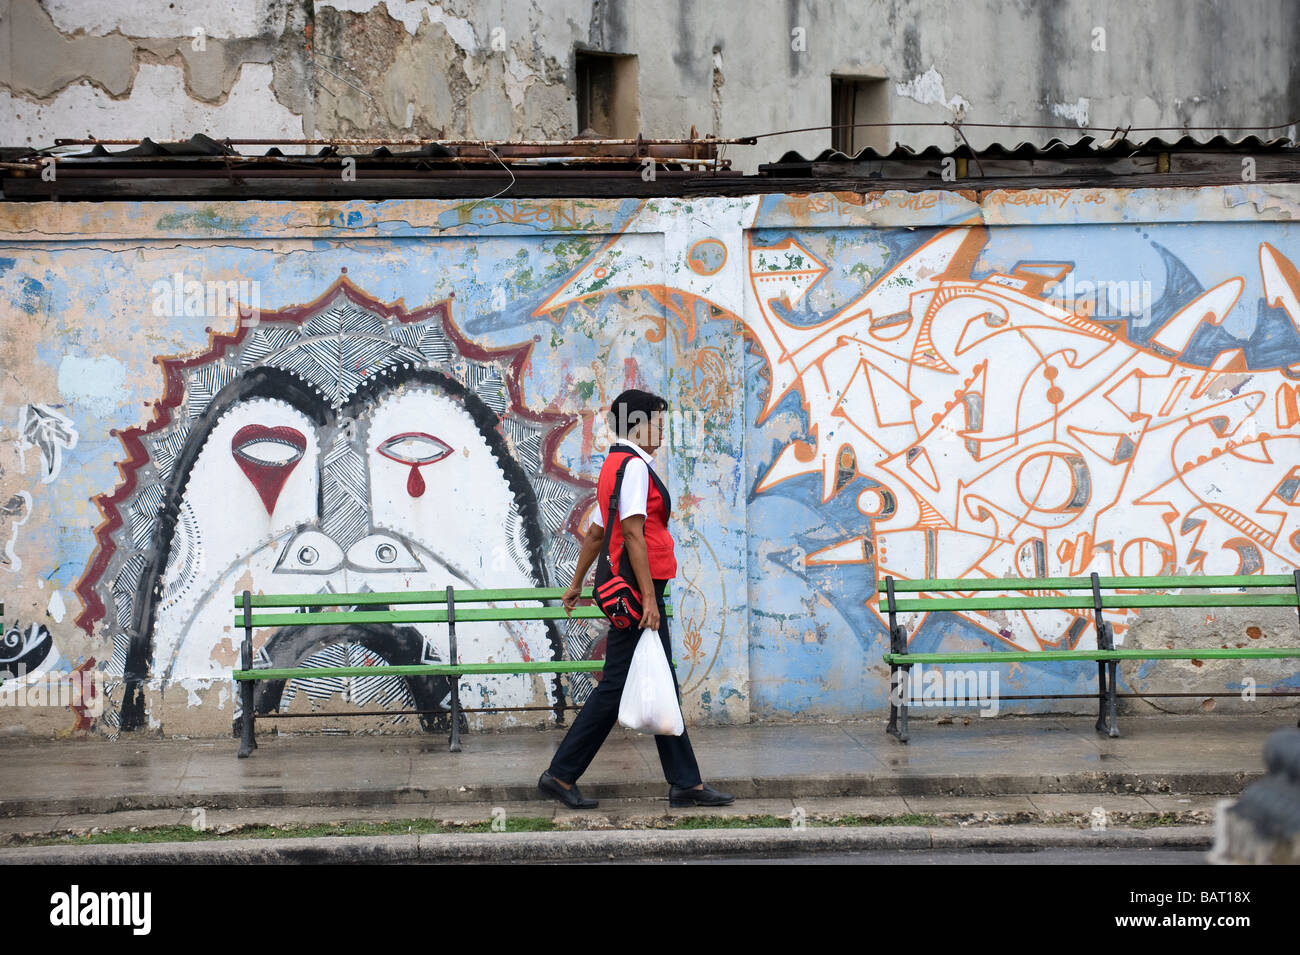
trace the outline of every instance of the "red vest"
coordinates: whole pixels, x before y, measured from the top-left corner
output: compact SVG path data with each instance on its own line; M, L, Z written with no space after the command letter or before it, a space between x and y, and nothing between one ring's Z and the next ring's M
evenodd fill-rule
M667 489L653 469L646 465L650 476L644 530L651 576L654 580L670 580L675 577L677 568L673 540L666 527L670 512L671 500ZM639 457L635 451L626 451L616 443L610 450L603 465L597 484L597 496L602 520L609 536L610 567L618 568L630 582L637 582L630 561L622 561L624 540L621 528L621 514L610 528L608 504L614 488L619 468L626 459Z

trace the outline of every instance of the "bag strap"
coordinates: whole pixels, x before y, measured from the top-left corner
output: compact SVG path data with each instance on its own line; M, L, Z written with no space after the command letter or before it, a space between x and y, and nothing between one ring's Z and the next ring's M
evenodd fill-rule
M607 505L606 520L607 529L616 513L620 498L621 488L627 466L636 455L631 451L624 452L627 456L618 469L615 482Z
M634 451L629 450L621 453L627 454L625 460L620 464L607 506L605 524L606 531L602 546L602 551L600 555L606 567L612 568L609 549L612 536L610 529L616 517L619 500L626 467L636 455Z

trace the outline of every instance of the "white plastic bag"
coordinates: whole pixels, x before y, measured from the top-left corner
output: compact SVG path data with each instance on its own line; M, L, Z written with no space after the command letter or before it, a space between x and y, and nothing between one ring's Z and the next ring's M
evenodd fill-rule
M658 633L649 629L643 629L633 656L620 701L619 722L630 729L645 734L680 736L685 729L674 686L671 670Z

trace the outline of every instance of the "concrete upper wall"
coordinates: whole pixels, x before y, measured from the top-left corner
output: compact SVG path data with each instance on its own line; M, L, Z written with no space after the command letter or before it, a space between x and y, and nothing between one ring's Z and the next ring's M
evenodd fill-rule
M830 123L832 73L885 77L890 122L1026 123L1069 127L1063 130L965 128L970 143L1040 141L1086 128L1108 134L1113 127L1207 127L1232 134L1300 116L1297 6L1284 0L1111 2L825 2L802 0L716 3L585 0L471 2L467 0L248 0L216 5L189 0L168 4L98 0L1 0L0 122L6 145L48 145L58 136L179 138L201 131L216 137L319 137L568 138L576 134L574 50L585 48L638 56L640 127L648 137L682 137L693 124L702 133L738 136ZM747 170L792 148L813 155L831 144L827 130L762 140L761 146L733 149L738 168ZM952 129L899 126L890 129L890 139L916 147L960 144Z
M886 634L875 596L882 577L1024 577L1289 572L1300 560L1300 186L1258 184L1197 189L831 194L647 200L5 204L0 206L0 592L5 607L3 663L41 679L100 672L110 683L103 719L64 707L0 708L0 724L42 732L137 726L190 734L227 732L235 709L228 672L238 657L232 599L242 591L309 593L567 584L609 439L600 410L628 386L664 393L673 411L657 467L671 488L678 559L673 630L687 716L698 721L863 717L887 703ZM258 632L257 658L270 664L446 660L446 628L422 625L350 631L322 626ZM1295 611L1108 612L1124 646L1294 646ZM914 649L1092 646L1088 613L1053 611L908 617ZM1294 661L1125 666L1122 685L1139 691L1216 692L1297 687ZM599 657L601 631L577 623L460 627L464 660ZM1091 691L1088 665L999 665L989 656L1000 694ZM438 708L447 688L436 681L380 680L353 686L350 706ZM556 690L549 680L496 677L462 681L467 705L549 705ZM257 701L259 711L305 708L342 689L328 681L302 681Z

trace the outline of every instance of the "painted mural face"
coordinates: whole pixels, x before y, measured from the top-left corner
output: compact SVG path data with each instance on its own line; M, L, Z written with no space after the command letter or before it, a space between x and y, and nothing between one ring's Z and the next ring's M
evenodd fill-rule
M196 378L256 354L262 359L190 409L196 420L176 447L176 464L153 493L161 495L163 520L156 532L167 544L139 569L139 601L123 606L124 593L114 588L120 619L127 608L141 638L123 640L124 670L166 683L227 678L243 635L233 627L232 597L243 591L314 594L543 586L573 560L554 535L565 537L583 487L549 466L547 445L563 430L563 422L520 410L506 378L517 370L522 353L458 355L445 312L421 326L376 314L373 303L338 296L280 324L274 315L224 349L220 365L202 365L190 375L191 399ZM446 662L448 656L446 625L293 627L254 638L258 663L278 667ZM506 662L558 658L564 646L553 623L522 622L467 626L457 637L462 659ZM348 686L353 702L426 710L445 709L446 679L365 678ZM545 680L525 674L461 680L465 706L545 705L553 701ZM343 688L335 678L258 685L257 712L287 708L298 694L323 700ZM352 381L328 371L349 332L372 364ZM324 313L343 334L323 338L317 326ZM116 555L120 578L132 570L131 556ZM585 631L569 630L565 639L587 639ZM283 347L263 354L267 338Z
M529 564L523 524L506 477L485 438L463 404L434 386L411 384L385 394L354 417L345 415L326 424L323 442L310 415L266 398L235 402L209 434L181 500L181 515L163 582L165 599L156 618L154 672L165 680L221 677L228 664L213 652L211 636L228 626L229 594L246 574L281 593L336 593L539 585ZM519 626L501 647L476 646L475 628L465 628L466 658L499 651L508 660L547 658L551 639L542 626ZM438 629L429 624L425 635L430 655L437 655Z

